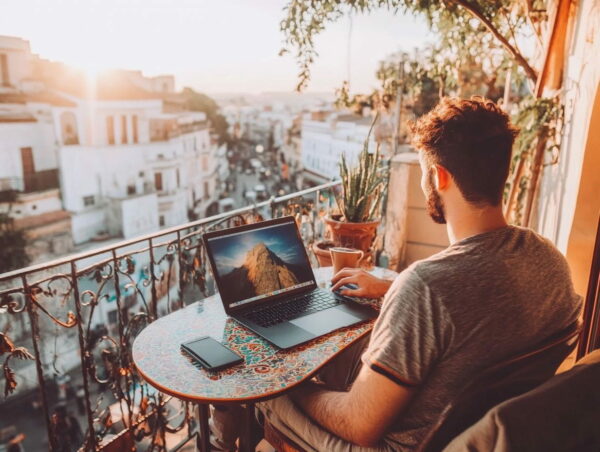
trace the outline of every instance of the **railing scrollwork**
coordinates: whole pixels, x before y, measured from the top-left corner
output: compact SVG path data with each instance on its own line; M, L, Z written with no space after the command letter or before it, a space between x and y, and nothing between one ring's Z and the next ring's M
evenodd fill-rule
M180 439L174 450L199 434L193 407L187 403L164 395L147 385L137 373L131 355L132 342L141 329L158 318L212 293L214 288L201 235L206 231L260 221L266 218L293 215L308 246L322 235L324 228L320 221L332 205L332 194L339 182L333 182L322 186L262 202L255 205L56 261L0 275L0 358L3 369L5 403L10 403L15 394L33 400L35 415L47 431L47 443L50 450L72 450L101 451L123 450L134 445L138 450L167 451L167 438L173 435ZM72 423L80 425L80 435L73 433Z

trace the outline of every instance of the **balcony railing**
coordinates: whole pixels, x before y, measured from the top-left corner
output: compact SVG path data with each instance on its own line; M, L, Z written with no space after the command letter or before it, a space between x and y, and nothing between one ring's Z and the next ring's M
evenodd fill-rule
M58 169L52 169L31 173L22 178L19 177L5 178L0 179L0 192L17 191L15 192L29 193L59 188L60 185Z
M58 168L49 170L41 171L26 175L24 178L24 192L28 193L33 192L59 188L60 185L59 180Z
M29 423L38 422L39 428L35 435L46 439L36 446L41 450L58 450L66 441L77 442L71 450L128 450L133 444L139 450L167 450L166 444L178 443L170 451L196 440L199 434L191 404L165 396L147 385L136 372L131 355L131 345L138 332L150 322L214 292L201 237L208 230L257 221L265 217L296 216L306 246L323 236L324 226L321 219L335 203L333 195L340 182L333 182L255 205L66 258L0 275L0 363L4 365L4 378L0 377L7 396L0 409L0 428L16 422L13 409L29 400L36 410L28 410ZM77 405L81 411L73 417L79 420L84 433L79 440L65 433L60 411L54 411L55 404L65 399L72 413Z

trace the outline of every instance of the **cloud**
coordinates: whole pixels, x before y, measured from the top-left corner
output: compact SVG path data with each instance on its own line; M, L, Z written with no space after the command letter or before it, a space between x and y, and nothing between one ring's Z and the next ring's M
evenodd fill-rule
M242 265L244 261L244 254L239 254L233 258L222 254L214 256L216 263L218 272L222 275L228 273L232 270Z

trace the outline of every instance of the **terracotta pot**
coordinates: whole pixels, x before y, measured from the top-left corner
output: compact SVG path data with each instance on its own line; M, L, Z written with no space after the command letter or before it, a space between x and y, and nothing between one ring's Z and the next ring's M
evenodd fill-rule
M355 223L339 221L340 216L333 217L325 217L325 221L331 234L332 240L336 246L341 246L351 248L359 249L366 253L369 252L375 238L380 220L376 220L371 222Z
M335 246L333 242L327 241L318 241L313 243L312 250L316 257L320 267L332 266L332 262L331 257L329 250L332 246Z

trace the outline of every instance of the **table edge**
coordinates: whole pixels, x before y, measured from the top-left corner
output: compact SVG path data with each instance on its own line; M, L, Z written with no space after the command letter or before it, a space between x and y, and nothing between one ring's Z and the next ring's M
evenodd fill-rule
M165 387L148 377L140 368L133 359L135 367L142 378L150 385L162 393L172 396L185 401L203 404L212 404L216 403L225 405L229 404L252 403L269 400L279 396L291 390L309 379L332 360L352 345L367 335L371 333L373 326L372 324L370 328L362 333L349 343L331 356L319 366L299 380L277 391L273 391L263 395L250 397L232 398L215 398L191 397Z

